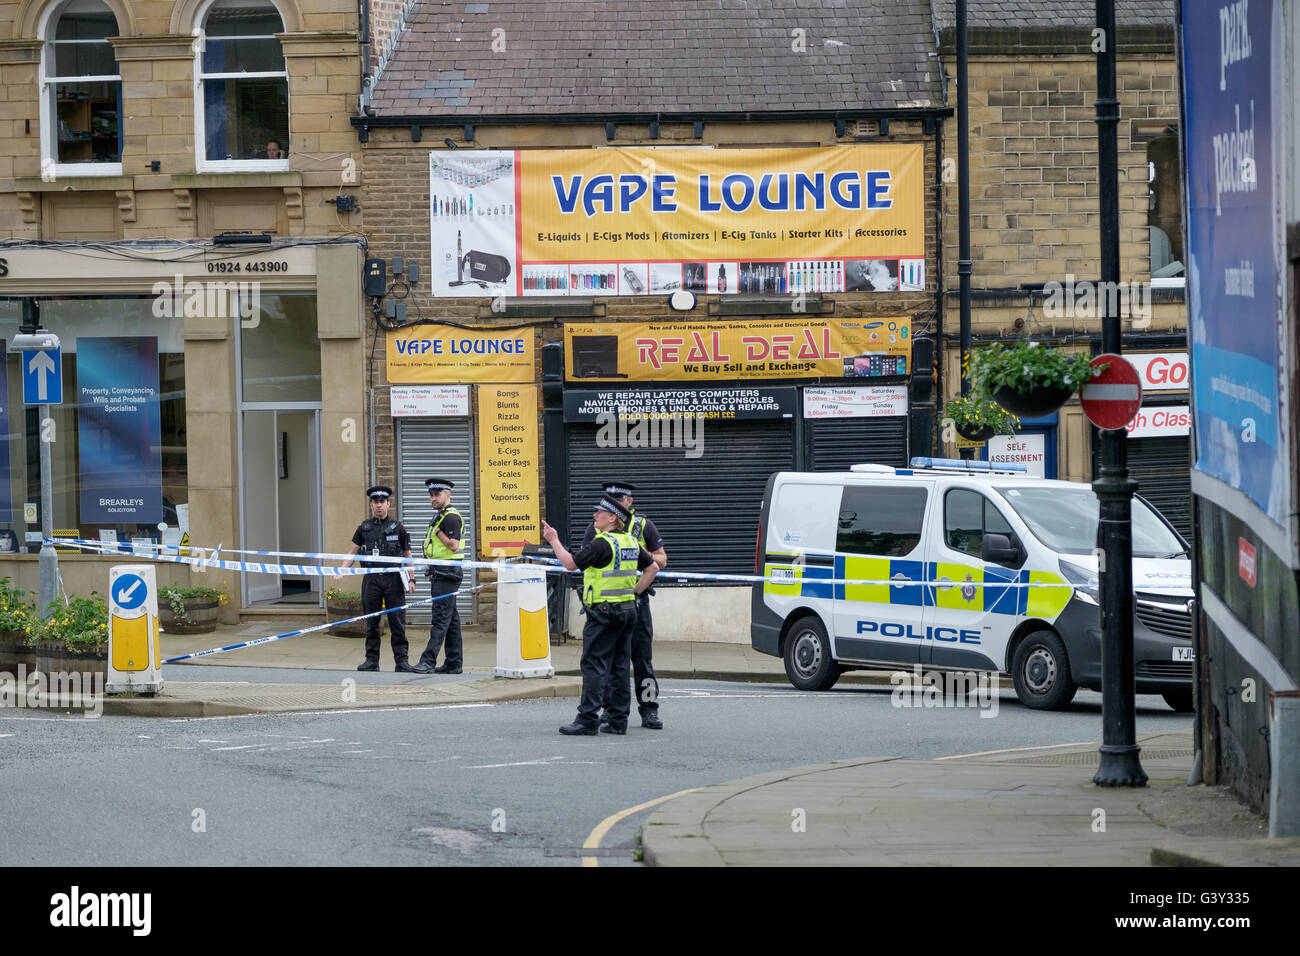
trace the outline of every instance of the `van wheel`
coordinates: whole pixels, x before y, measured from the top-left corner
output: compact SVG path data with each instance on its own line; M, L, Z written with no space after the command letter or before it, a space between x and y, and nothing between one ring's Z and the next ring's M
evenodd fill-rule
M1017 647L1012 664L1013 683L1019 700L1029 708L1048 710L1064 708L1073 698L1078 687L1072 680L1066 648L1058 635L1049 629L1029 634Z
M793 686L800 690L813 691L829 690L837 682L840 672L832 657L831 650L825 629L820 619L814 616L806 616L796 621L790 630L785 645L784 662L787 675Z
M1174 710L1178 712L1189 713L1195 710L1192 691L1171 691L1162 693L1163 700Z

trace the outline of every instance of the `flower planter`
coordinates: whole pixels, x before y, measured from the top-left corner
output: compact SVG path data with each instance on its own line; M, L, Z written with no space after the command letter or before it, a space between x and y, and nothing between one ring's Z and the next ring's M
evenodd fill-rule
M972 441L985 441L992 437L997 433L993 426L989 425L969 423L955 425L957 432L963 437Z
M79 672L86 674L96 674L107 675L107 650L97 654L70 651L64 644L58 641L38 641L33 649L35 656L36 668L48 675L56 673L63 674Z
M165 632L173 634L200 634L214 631L218 620L220 602L214 599L197 598L182 600L186 619L178 618L169 602L159 601L159 624Z
M1038 417L1050 414L1060 408L1073 393L1073 389L1063 386L1039 386L1024 392L1018 392L1008 387L998 388L991 394L995 401L1004 409L1020 417Z
M19 667L24 666L28 674L36 669L36 655L34 649L25 644L26 634L20 631L0 631L0 673L6 673L17 676L19 672Z
M362 615L363 611L359 601L354 608L345 603L336 604L327 602L327 621L338 621ZM364 638L367 621L358 621L347 624L331 626L327 632L336 636L355 638Z

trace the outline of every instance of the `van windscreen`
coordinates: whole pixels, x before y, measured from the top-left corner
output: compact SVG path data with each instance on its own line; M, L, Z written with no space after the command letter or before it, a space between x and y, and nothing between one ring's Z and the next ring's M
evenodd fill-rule
M1049 487L1014 487L1001 489L1004 497L1037 538L1055 552L1073 554L1090 554L1098 545L1099 501L1091 488L1085 485L1069 488L1054 485ZM1142 500L1136 497L1132 501L1132 553L1134 558L1177 558L1187 553L1181 542L1156 513Z

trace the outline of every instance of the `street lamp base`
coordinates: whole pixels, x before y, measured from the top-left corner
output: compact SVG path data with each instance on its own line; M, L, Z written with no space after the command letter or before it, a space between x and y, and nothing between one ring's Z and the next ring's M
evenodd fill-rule
M1105 787L1145 787L1148 779L1140 764L1139 757L1140 747L1133 745L1103 745L1099 748L1101 757L1099 769L1093 779L1095 785Z

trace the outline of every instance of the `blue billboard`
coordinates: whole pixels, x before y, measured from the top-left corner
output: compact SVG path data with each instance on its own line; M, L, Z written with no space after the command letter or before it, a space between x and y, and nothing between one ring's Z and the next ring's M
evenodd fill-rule
M158 523L162 518L161 461L158 346L156 337L78 337L76 348L79 471L80 489L80 524Z
M1215 479L1245 496L1279 526L1287 526L1292 496L1286 423L1287 386L1285 308L1281 278L1285 274L1281 184L1280 5L1274 0L1182 0L1182 76L1184 88L1189 331L1196 445L1195 471ZM1193 489L1246 518L1238 504L1193 474Z

